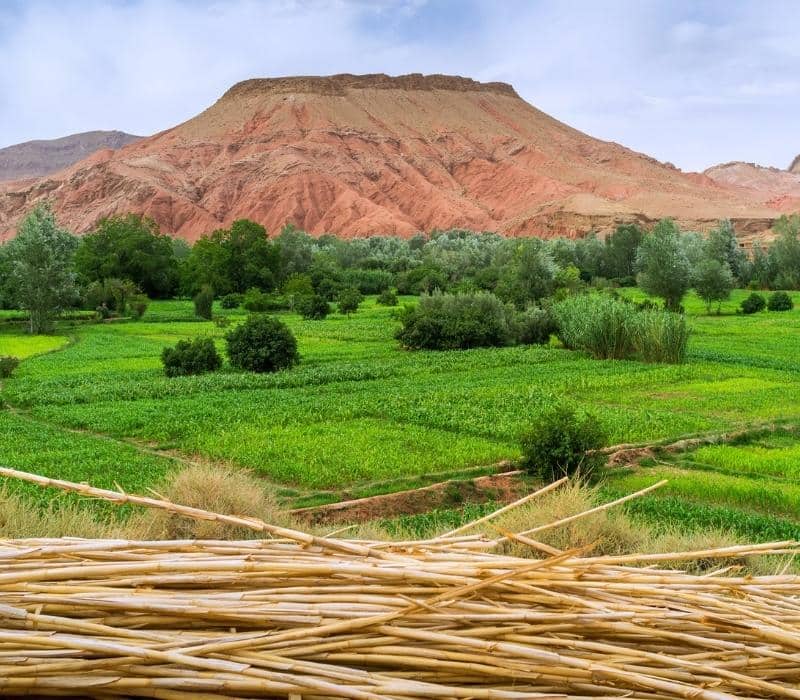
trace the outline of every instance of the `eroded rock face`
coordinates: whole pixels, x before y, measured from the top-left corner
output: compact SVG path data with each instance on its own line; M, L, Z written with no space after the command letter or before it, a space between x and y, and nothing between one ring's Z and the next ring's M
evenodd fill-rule
M573 236L636 219L646 222L670 215L689 227L704 229L723 216L742 222L769 221L776 211L745 198L742 191L697 174L687 174L616 144L594 139L555 120L522 100L510 85L448 76L330 76L248 80L234 86L207 110L183 124L118 150L98 152L60 173L33 181L0 184L0 236L11 236L21 215L43 197L52 200L61 223L78 232L89 230L100 217L132 211L153 217L166 232L191 240L244 216L259 222L274 234L288 221L314 234L330 232L346 236L381 234L412 235L416 232L455 227L499 231L508 235Z
M142 138L119 131L92 131L50 140L34 140L0 149L0 181L4 181L39 177L56 172L72 165L99 150L106 149L117 149Z
M781 213L791 213L800 211L800 157L797 158L789 170L760 166L752 163L734 162L716 166L707 170L705 174L716 182L730 188L739 188L742 192L742 197L762 204Z

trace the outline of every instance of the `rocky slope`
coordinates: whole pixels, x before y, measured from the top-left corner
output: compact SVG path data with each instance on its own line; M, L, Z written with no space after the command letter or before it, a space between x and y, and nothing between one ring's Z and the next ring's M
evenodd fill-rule
M752 163L736 162L719 165L706 170L704 174L716 182L724 186L741 190L743 198L756 202L782 213L791 213L800 211L800 155L793 163L789 170L760 166Z
M92 131L50 140L36 140L14 145L0 149L0 180L12 180L39 177L53 173L68 167L101 149L117 149L142 138L119 131Z
M338 76L247 80L234 86L207 110L185 123L115 151L103 150L59 173L32 182L0 183L0 237L12 235L19 217L37 201L51 199L62 223L75 231L87 231L100 216L135 211L153 217L165 231L191 240L243 216L258 221L274 233L287 221L314 233L332 232L343 235L398 234L453 227L500 231L509 235L578 235L592 228L607 229L621 221L649 221L671 215L687 226L705 228L722 216L737 220L742 231L755 233L769 227L775 210L742 197L742 191L697 174L687 174L619 145L594 139L552 118L522 100L510 85L446 76Z

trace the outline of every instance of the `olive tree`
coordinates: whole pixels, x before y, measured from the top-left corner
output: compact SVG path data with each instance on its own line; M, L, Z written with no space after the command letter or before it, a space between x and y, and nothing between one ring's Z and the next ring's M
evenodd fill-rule
M667 310L678 311L683 298L690 286L691 274L691 266L681 243L679 228L671 219L665 219L658 222L651 232L643 238L637 252L638 284L646 293L663 298Z
M32 334L52 332L55 318L78 298L73 262L77 241L70 233L58 227L51 209L46 205L39 205L22 220L17 235L7 246L6 254L9 261L11 289L17 306L29 312L30 322L29 329Z
M720 303L728 299L734 286L734 278L728 263L712 258L707 258L699 263L695 269L694 278L694 287L698 295L705 302L707 310L710 314L712 303L717 302L717 313L720 313Z

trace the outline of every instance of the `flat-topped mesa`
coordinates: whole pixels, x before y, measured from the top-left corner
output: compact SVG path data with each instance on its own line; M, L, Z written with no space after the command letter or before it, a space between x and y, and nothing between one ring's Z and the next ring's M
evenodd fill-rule
M364 75L340 74L329 76L306 76L250 79L237 83L222 96L221 100L257 95L288 93L307 93L325 95L344 95L347 89L422 90L428 91L439 90L466 92L484 92L520 98L510 83L490 82L485 83L459 76L451 76L439 74L425 75L416 73L400 76L390 76L386 74L370 74Z

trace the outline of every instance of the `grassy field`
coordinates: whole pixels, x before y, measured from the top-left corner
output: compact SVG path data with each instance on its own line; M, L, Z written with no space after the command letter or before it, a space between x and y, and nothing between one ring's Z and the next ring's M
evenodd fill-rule
M73 324L59 336L38 338L7 328L0 333L0 353L27 357L1 391L7 409L0 413L0 463L22 469L140 491L174 468L175 460L140 448L245 467L298 497L326 490L370 493L374 482L419 483L519 455L518 436L544 408L565 397L596 412L608 429L610 443L668 440L695 433L752 426L767 421L800 418L800 311L739 316L732 312L747 292L739 291L720 315L707 315L701 301L691 296L686 303L692 331L687 365L651 365L628 361L595 361L558 347L519 347L439 353L402 351L394 340L392 311L367 300L351 318L336 314L323 321L304 321L292 313L283 316L296 333L303 362L295 369L273 375L249 375L226 368L213 375L168 379L163 376L159 356L163 347L183 338L208 335L224 350L223 329L194 318L190 302L153 302L142 321L106 324ZM631 491L666 475L672 481L659 502L678 501L800 520L800 487L793 484L800 447L790 434L779 444L704 448L689 459L609 476L608 489ZM224 312L234 324L243 314Z

